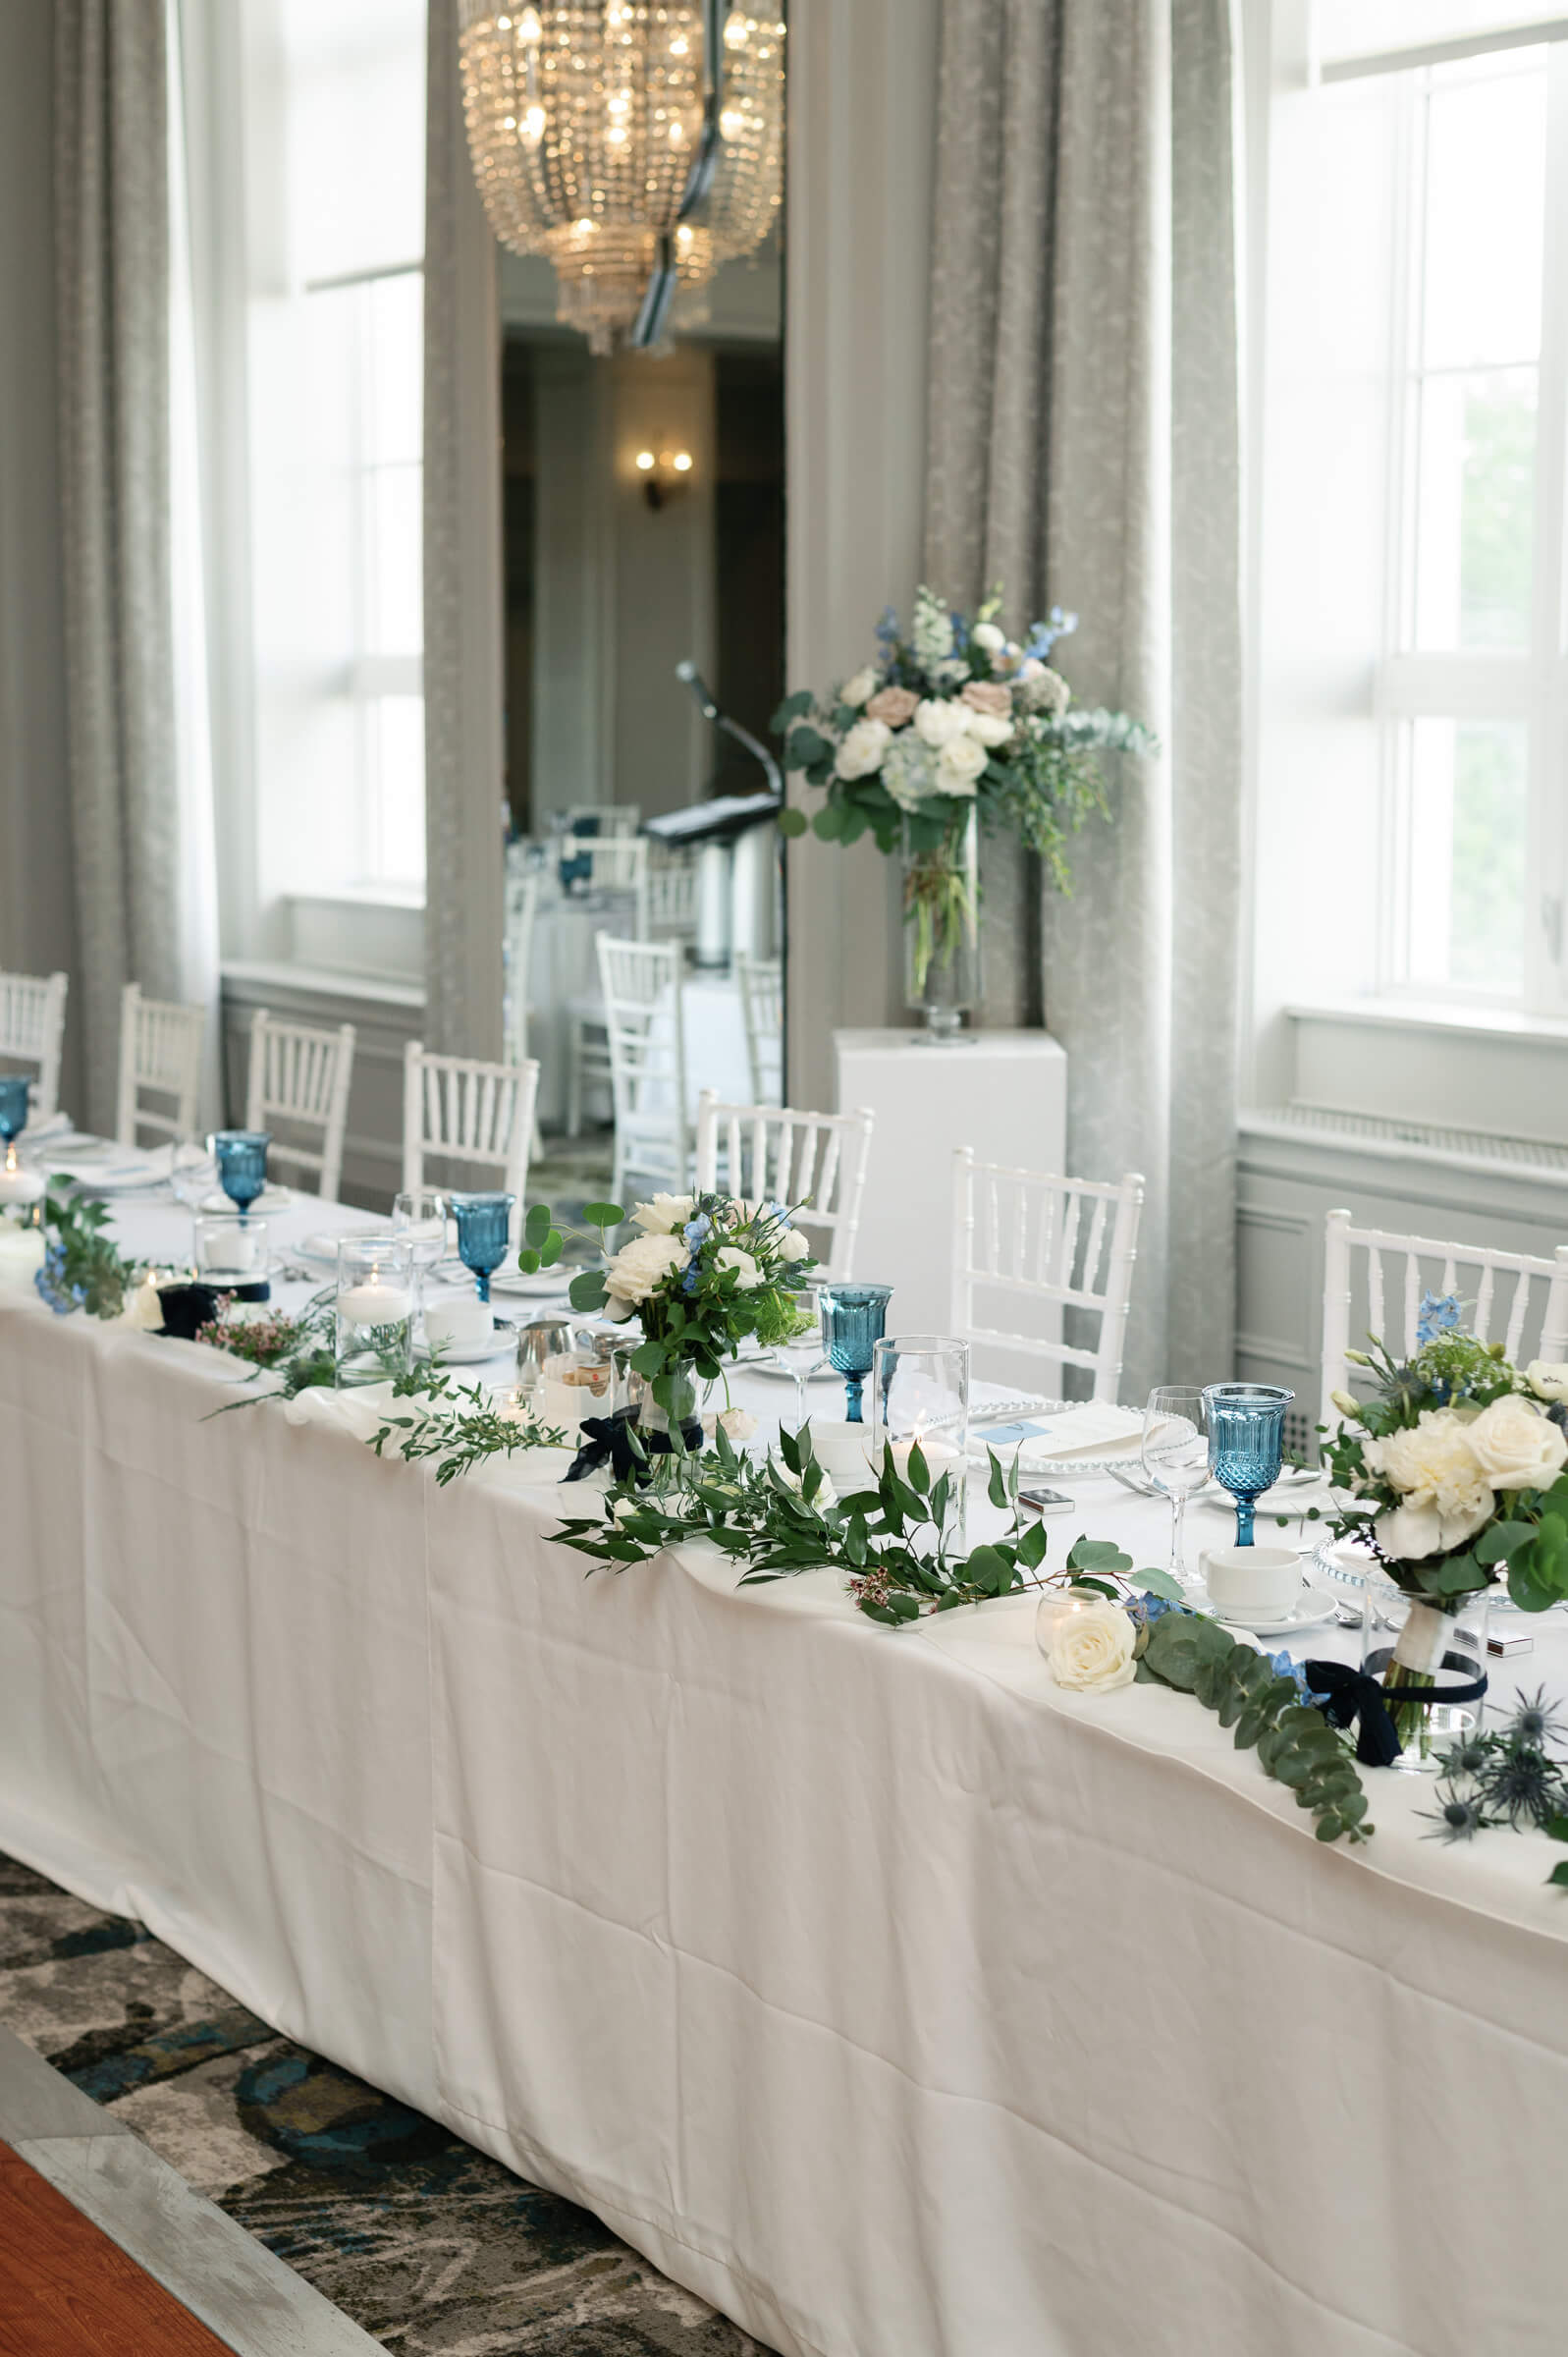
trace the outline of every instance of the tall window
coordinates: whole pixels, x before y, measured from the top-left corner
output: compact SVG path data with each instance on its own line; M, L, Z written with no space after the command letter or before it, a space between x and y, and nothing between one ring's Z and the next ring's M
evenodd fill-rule
M1435 0L1419 12L1380 0L1320 0L1316 78L1275 104L1269 236L1270 349L1265 409L1263 792L1314 795L1333 837L1341 876L1325 880L1351 925L1326 913L1312 984L1542 1013L1566 1011L1563 913L1568 865L1568 616L1564 595L1564 490L1568 441L1568 43L1519 45L1490 0ZM1418 16L1427 49L1399 54ZM1265 821L1265 849L1277 856L1282 837ZM1311 964L1310 934L1299 931L1298 962Z
M246 11L247 236L252 283L247 367L257 701L257 821L266 890L416 891L424 872L421 563L422 300L425 5L415 0L263 0Z

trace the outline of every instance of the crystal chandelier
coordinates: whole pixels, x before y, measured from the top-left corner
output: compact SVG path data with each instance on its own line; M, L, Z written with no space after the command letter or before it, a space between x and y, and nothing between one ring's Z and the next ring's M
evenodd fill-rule
M606 355L636 318L658 270L686 289L704 286L720 263L752 251L766 239L782 200L784 25L708 0L552 0L513 9L496 0L460 0L460 54L467 131L477 184L495 236L514 252L548 255L559 277L558 318L585 333L592 351ZM718 75L711 85L706 71L707 25L722 25Z

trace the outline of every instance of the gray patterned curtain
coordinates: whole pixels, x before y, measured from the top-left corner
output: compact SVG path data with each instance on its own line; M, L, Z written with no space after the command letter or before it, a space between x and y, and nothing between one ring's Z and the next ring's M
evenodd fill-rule
M64 597L68 691L68 750L80 944L73 986L84 1026L87 1103L72 1111L104 1132L113 1128L122 984L133 978L157 997L179 996L180 800L176 774L170 533L169 234L165 0L54 0L57 258Z
M1218 1379L1231 1372L1241 748L1239 395L1230 0L945 0L934 267L926 578L959 602L1003 579L1014 617L1059 602L1084 618L1058 656L1079 699L1122 705L1159 731L1162 758L1123 767L1112 829L1092 822L1074 850L1075 897L1049 893L1010 847L993 847L985 872L992 1020L1047 1020L1070 1054L1069 1161L1078 1175L1107 1178L1137 1168L1149 1180L1121 1396L1136 1402L1156 1380Z
M472 178L461 107L456 0L430 0L427 96L424 429L424 674L426 773L426 1044L443 1052L494 1058L501 1052L503 882L501 814L504 790L501 546L500 362L495 247Z

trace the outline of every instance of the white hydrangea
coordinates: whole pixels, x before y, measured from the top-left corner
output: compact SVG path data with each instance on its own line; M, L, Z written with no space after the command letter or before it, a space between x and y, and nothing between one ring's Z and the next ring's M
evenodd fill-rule
M911 729L905 729L894 736L883 762L881 782L893 800L903 809L912 810L938 791L935 751Z
M953 627L947 608L928 590L924 588L917 592L912 623L912 640L917 659L928 669L951 655L953 644Z
M1402 1506L1378 1517L1378 1543L1398 1560L1419 1560L1460 1546L1486 1523L1494 1508L1491 1489L1469 1440L1469 1418L1450 1408L1423 1410L1416 1425L1364 1441L1363 1455L1368 1468L1402 1494Z

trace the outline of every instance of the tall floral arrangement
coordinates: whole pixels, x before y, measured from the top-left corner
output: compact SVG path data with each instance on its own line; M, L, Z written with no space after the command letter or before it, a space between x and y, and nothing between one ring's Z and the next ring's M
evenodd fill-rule
M1346 1501L1333 1525L1340 1536L1362 1539L1411 1603L1388 1674L1405 1689L1431 1685L1443 1657L1452 1615L1506 1573L1509 1595L1522 1610L1540 1612L1568 1595L1568 1365L1535 1362L1521 1372L1506 1359L1501 1344L1485 1344L1460 1327L1460 1305L1452 1296L1427 1296L1422 1304L1415 1354L1398 1363L1380 1343L1350 1357L1372 1377L1372 1397L1333 1396L1343 1421L1325 1451L1334 1487ZM1420 1701L1394 1712L1401 1740L1409 1740Z
M782 704L773 724L784 739L785 764L826 795L814 816L790 809L780 820L784 831L850 845L869 833L883 852L908 851L905 916L920 937L916 969L951 953L977 918L954 850L974 814L984 829L1014 834L1043 859L1058 889L1071 889L1067 843L1092 812L1110 815L1100 755L1152 750L1150 732L1128 714L1074 705L1069 685L1051 660L1058 641L1076 628L1077 617L1056 608L1013 638L1001 624L1002 593L989 597L971 621L924 586L917 593L907 634L894 609L887 609L877 632L877 657L824 696L801 690Z

